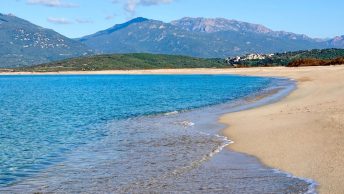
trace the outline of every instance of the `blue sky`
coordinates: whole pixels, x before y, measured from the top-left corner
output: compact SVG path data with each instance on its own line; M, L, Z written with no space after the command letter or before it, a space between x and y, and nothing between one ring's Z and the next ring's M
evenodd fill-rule
M192 17L220 17L255 23L262 24L274 30L281 30L304 34L317 38L333 37L339 35L344 35L344 0L232 0L0 0L0 13L10 13L44 27L53 29L58 32L66 36L74 38L84 36L126 21L131 18L140 16L152 19L161 20L167 22L187 16Z

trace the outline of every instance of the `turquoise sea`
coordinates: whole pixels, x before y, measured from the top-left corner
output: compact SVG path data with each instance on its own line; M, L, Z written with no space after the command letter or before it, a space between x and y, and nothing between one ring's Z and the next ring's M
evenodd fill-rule
M222 149L231 142L220 134L223 127L216 119L222 114L256 106L274 101L290 92L295 85L292 81L284 79L255 77L220 75L56 75L35 76L0 76L0 193L14 193L41 192L64 193L182 193L303 193L310 192L314 186L312 181L295 177L264 166L256 158ZM252 103L253 97L271 92L271 97Z

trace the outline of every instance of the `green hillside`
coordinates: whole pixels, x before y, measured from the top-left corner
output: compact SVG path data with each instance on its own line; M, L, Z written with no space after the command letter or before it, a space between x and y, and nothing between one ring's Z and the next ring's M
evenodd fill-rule
M267 57L264 59L254 59L242 60L236 64L239 66L244 67L265 66L286 66L290 63L297 60L304 59L308 59L329 60L344 57L344 49L312 49L314 50L309 50L290 52L280 53L276 53L272 56L271 57Z
M223 59L205 59L183 56L171 55L149 54L123 54L103 55L99 55L88 57L77 58L65 60L29 67L20 68L16 68L15 71L37 71L41 72L58 71L85 71L108 70L122 70L145 69L180 68L225 68L229 65L225 63Z
M272 55L260 55L266 57L263 59L245 59L246 55L241 57L242 60L234 64L229 63L228 60L222 59L207 59L176 55L152 54L141 53L129 54L96 55L94 56L75 58L28 67L9 69L2 69L2 71L29 71L42 72L65 71L89 71L112 70L124 70L147 69L166 69L189 68L219 68L242 67L273 66L300 66L305 66L309 63L313 65L332 65L336 63L341 62L338 58L344 57L344 49L325 49L323 50L315 50L279 53Z

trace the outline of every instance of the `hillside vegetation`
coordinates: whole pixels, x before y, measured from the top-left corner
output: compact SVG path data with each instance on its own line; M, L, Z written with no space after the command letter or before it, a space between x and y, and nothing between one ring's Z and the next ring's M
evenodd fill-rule
M238 67L245 67L266 66L286 66L290 63L294 61L303 61L300 59L315 59L320 61L321 60L332 60L338 58L344 57L344 49L316 49L312 50L308 50L291 52L280 53L276 53L273 55L269 57L265 57L264 59L253 59L241 60L235 64Z
M77 58L65 60L29 67L20 68L16 68L15 71L35 71L40 72L63 71L86 71L109 70L124 70L143 69L186 68L223 68L230 67L221 59L205 59L182 56L172 55L150 54L139 53L135 54L123 54L103 55L99 55L88 57Z
M229 63L228 59L207 59L176 55L152 54L141 53L127 54L98 55L85 57L76 58L27 67L8 69L0 69L0 71L21 71L44 72L67 71L90 71L113 70L126 70L149 69L167 69L190 68L222 68L271 66L286 66L290 67L307 66L319 66L344 64L344 49L326 49L324 50L315 50L281 53L277 53L273 55L256 55L261 57L261 59L252 59L242 56L240 61L236 64Z
M342 58L331 59L327 60L319 59L310 58L306 59L299 59L291 62L286 66L290 67L294 67L309 66L325 66L336 65L340 65L344 64L344 57L340 57Z

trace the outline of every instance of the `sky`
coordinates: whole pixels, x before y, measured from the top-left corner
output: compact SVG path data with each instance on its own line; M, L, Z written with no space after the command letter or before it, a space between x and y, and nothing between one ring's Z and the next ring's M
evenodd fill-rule
M0 0L0 13L7 14L13 14L40 26L52 29L68 37L73 38L82 37L110 27L116 24L125 22L136 17L143 17L168 22L179 19L183 17L199 17L214 18L218 17L254 23L263 25L274 30L282 30L307 35L314 38L329 38L340 35L344 35L344 0Z

